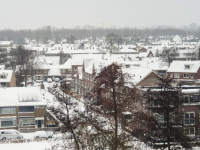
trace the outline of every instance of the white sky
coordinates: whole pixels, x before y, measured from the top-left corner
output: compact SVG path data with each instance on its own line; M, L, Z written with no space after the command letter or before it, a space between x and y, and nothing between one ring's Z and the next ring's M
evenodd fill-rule
M98 27L103 27L103 22L105 27L110 27L114 25L117 27L123 27L127 26L132 27L150 27L160 25L173 26L177 26L188 25L192 23L196 23L200 25L200 15L199 11L200 5L200 0L0 0L0 29L10 28L11 29L27 29L29 28L34 29L48 25L58 27L71 28L77 25L83 26L86 25L92 25Z

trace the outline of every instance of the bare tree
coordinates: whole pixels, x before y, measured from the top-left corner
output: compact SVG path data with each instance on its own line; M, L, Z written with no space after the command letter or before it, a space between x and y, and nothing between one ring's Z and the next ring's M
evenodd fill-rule
M28 73L27 66L26 66L29 61L30 57L32 53L32 52L28 50L24 50L26 49L21 45L19 45L16 49L12 49L10 53L10 54L12 57L12 67L15 68L16 68L17 85L19 85L23 80L23 78L25 82L25 86L26 86L27 76Z
M146 103L146 108L149 110L150 116L144 114L140 112L138 112L138 114L135 119L139 122L140 122L143 127L141 128L146 128L150 130L140 134L145 140L143 141L150 142L148 143L156 148L163 149L167 148L169 150L173 148L175 146L179 144L186 148L190 148L191 146L189 143L190 139L184 133L184 116L182 111L181 100L180 88L171 86L172 80L171 78L160 78L160 80L158 84L160 88L155 90L149 89L145 95Z
M177 56L176 53L176 49L175 48L165 49L167 48L163 49L163 53L160 55L163 61L163 62L167 63L168 66L170 66L170 64L171 64L173 60L175 60Z
M109 149L115 150L124 149L127 145L127 143L131 142L134 138L132 135L127 132L122 128L121 127L121 121L122 121L121 117L123 112L132 112L132 113L137 110L135 104L139 98L136 92L136 90L132 83L130 83L130 76L127 74L122 73L122 71L119 65L115 64L112 64L108 66L101 69L103 70L96 76L95 81L93 96L94 103L90 104L89 108L97 114L102 118L97 120L100 120L103 118L107 125L107 129L103 124L103 127L99 126L101 121L98 124L94 125L95 129L99 132L102 139Z
M119 47L119 43L120 45L122 42L122 38L119 38L117 34L111 33L109 33L106 38L106 39L110 53L111 54L116 51L117 51ZM118 46L115 45L117 45L118 43Z
M59 129L61 132L70 137L71 137L71 142L69 142L65 141L67 140L65 135L64 141L67 142L67 144L67 149L83 150L84 149L87 147L87 138L86 134L89 135L88 130L87 131L88 124L83 116L82 112L78 111L78 108L75 107L78 105L76 101L71 98L70 93L70 84L67 83L69 82L63 81L61 83L60 90L57 90L55 94L56 100L55 99L55 103L52 107L51 111L52 113L60 123L61 127Z

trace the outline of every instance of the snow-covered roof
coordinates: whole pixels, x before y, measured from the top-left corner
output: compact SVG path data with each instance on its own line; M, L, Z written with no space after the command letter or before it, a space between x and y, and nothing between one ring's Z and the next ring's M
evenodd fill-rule
M46 62L51 65L59 65L60 59L60 57L58 56L40 56L39 59L44 61L45 62Z
M5 69L5 65L0 65L0 70L4 70Z
M120 49L113 53L135 53L136 55L137 51L132 49L124 48L125 49Z
M93 60L91 59L84 59L83 62L85 70L85 72L90 73L88 74L92 74L93 66Z
M71 65L72 59L70 57L63 65L59 65L59 68L62 69L71 69Z
M177 34L173 39L172 41L177 42L182 42L182 40Z
M13 71L14 70L0 70L0 82L10 82L11 80L12 75ZM5 78L1 78L1 75L5 75Z
M102 58L102 54L75 54L73 55L72 56L72 65L82 65L83 63L83 59L101 59Z
M199 69L200 65L200 61L173 61L170 65L170 66L167 71L168 72L178 72L193 73L197 73L197 72Z
M145 68L139 67L135 67L131 68L122 68L122 72L125 73L126 73L130 74L131 78L131 82L135 84L133 85L136 85L149 75L152 71L153 70Z
M49 73L48 71L48 76L61 76L61 71L59 67L59 65L53 65L55 66L50 66Z
M0 41L0 46L3 45L9 45L13 43L12 41Z
M0 100L0 105L1 107L10 106L25 106L42 105L46 105L46 99L44 94L40 89L40 87L11 87L7 88L0 88L1 97Z

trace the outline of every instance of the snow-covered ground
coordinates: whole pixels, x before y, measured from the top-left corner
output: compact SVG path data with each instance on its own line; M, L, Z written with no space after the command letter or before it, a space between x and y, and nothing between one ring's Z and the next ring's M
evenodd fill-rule
M50 150L51 146L51 144L47 141L43 141L41 142L35 142L19 143L12 143L0 144L0 149L3 150Z

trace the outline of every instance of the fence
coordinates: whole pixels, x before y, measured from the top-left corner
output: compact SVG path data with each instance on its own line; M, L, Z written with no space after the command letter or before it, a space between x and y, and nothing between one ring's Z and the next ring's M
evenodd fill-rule
M46 127L44 128L21 128L18 130L22 133L27 133L39 131L54 131L58 129L58 127Z

